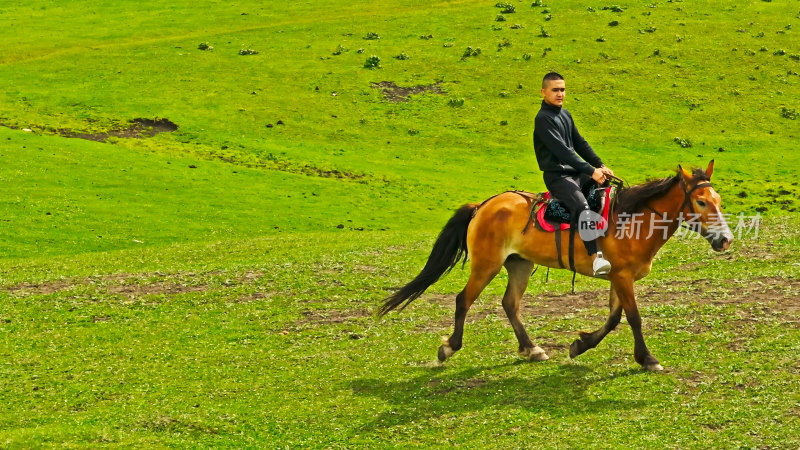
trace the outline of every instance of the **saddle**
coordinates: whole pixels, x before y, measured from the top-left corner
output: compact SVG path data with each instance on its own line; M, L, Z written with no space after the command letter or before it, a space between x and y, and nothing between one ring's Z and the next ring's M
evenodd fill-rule
M542 201L534 205L531 212L535 219L536 227L543 231L553 232L557 229L562 231L571 229L571 224L574 220L571 213L561 202L556 199L552 198L549 192L541 194ZM616 186L609 187L595 188L591 189L587 198L587 202L592 211L601 215L602 219L601 227L608 223L608 216L610 208L616 194Z

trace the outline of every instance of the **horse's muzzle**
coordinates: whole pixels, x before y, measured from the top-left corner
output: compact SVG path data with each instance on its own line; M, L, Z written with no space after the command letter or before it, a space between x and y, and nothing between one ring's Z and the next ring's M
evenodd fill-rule
M731 244L734 240L733 234L724 234L713 238L708 239L712 247L712 249L718 252L722 252L728 250Z

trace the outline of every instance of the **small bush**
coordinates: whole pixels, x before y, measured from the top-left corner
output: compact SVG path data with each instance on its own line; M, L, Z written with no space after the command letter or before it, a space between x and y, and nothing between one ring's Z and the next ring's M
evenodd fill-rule
M499 95L501 98L505 98L509 97L510 94L507 92L505 91L503 91L499 93Z
M443 47L447 48L455 46L454 45L454 43L450 42L448 42L443 44Z
M346 47L345 49L341 44L339 45L338 45L336 50L331 54L335 55L339 55L346 51Z
M523 29L524 27L523 25L519 24L515 24L510 27L512 29Z
M781 116L784 118L788 119L793 120L797 119L798 115L797 111L794 109L790 109L786 107L782 107Z
M363 54L365 51L365 49L363 48L359 48L357 51L358 54Z
M372 55L366 59L364 66L364 68L373 69L381 68L380 62L380 58L378 56Z
M526 61L529 61L531 58L531 54L527 53L526 53L522 55L522 59Z
M249 49L242 49L237 53L244 56L247 55L257 55L259 52L255 50Z
M213 46L206 42L203 42L198 45L198 49L201 50L205 51L209 51L213 50Z
M498 14L495 19L496 22L502 22L506 21L506 19L503 14Z
M541 27L540 28L540 37L547 38L551 37L551 36L543 26Z
M508 121L506 120L501 120L500 123L501 126L505 126L508 125Z
M609 22L608 26L615 27L619 25L619 21L614 20L614 21Z
M426 40L429 40L433 38L433 35L429 34L427 35L422 35L421 34L420 39Z
M532 7L542 7L547 6L541 1L543 0L534 0L531 6Z
M674 137L674 142L678 144L683 148L687 148L692 147L693 144L687 139L683 139L679 137Z
M624 12L624 9L621 7L617 5L613 5L611 6L605 6L601 9L605 10L609 10L613 12L620 13Z
M411 136L415 136L419 134L419 130L415 129L408 129L408 134Z
M394 57L395 59L402 60L408 60L409 58L409 57L405 52L401 52L400 54Z
M607 40L602 36L601 36L595 40L598 42L604 42Z
M465 100L464 98L460 98L458 99L449 99L448 104L449 106L454 107L461 107L465 104Z
M463 55L462 56L463 58L480 56L479 55L481 54L481 50L482 49L478 48L473 49L473 48L468 46Z
M507 38L503 38L503 40L499 43L498 44L498 50L502 50L500 49L505 48L512 46L512 42L508 39Z
M773 51L773 55L777 56L781 56L786 55L786 51L782 49L779 49L774 52Z
M372 32L368 32L363 38L363 39L368 40L376 40L380 39L380 35L379 37L378 33Z
M504 14L511 14L516 12L515 6L510 4L507 4L503 10L501 10L501 13Z

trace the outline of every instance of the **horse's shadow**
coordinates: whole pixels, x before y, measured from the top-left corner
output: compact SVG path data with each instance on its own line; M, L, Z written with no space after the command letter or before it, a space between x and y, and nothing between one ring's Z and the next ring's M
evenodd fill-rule
M643 372L634 369L617 372L601 378L591 376L591 369L580 365L567 363L558 365L556 371L532 377L502 377L503 369L525 362L516 361L499 365L468 368L455 373L435 367L415 368L409 371L410 378L394 381L369 378L355 379L348 384L356 395L370 397L381 400L391 406L363 425L364 429L384 428L443 416L468 414L480 410L522 409L537 413L543 413L556 417L562 417L608 410L635 409L647 405L644 400L630 400L611 397L605 398L595 393L587 396L587 389L594 384L620 377L635 376Z

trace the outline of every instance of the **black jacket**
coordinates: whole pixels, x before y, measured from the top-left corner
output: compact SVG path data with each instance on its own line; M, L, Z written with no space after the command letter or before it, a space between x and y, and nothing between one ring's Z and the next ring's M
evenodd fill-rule
M579 133L569 112L563 108L548 104L543 101L542 106L536 117L533 138L535 152L540 169L544 172L559 174L572 174L583 173L591 175L595 169L603 165L601 160L586 141Z

